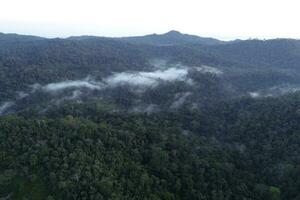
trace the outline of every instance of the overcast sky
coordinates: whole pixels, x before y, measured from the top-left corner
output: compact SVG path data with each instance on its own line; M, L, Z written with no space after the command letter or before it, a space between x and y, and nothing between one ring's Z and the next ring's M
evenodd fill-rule
M0 0L0 32L9 33L29 34L50 37L66 37L72 35L126 36L141 35L152 33L162 33L172 30L176 30L186 33L204 36L214 37L226 40L238 38L244 39L251 38L300 38L300 28L299 24L300 16L300 0L294 0L67 0L66 0Z

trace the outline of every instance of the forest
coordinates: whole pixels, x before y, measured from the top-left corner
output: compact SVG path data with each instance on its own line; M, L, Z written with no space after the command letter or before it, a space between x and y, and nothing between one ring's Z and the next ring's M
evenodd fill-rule
M105 200L182 200L300 200L300 84L299 80L300 44L298 40L254 40L223 42L212 38L203 38L172 31L162 35L150 35L142 37L112 38L85 36L62 39L50 39L12 34L0 34L0 199L26 200L86 199Z

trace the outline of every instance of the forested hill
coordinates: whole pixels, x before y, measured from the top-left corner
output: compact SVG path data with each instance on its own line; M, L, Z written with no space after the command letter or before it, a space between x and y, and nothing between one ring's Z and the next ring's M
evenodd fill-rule
M177 31L172 30L164 34L153 34L144 36L132 37L128 37L118 38L118 40L127 42L135 44L141 44L156 45L163 46L182 45L193 44L212 45L216 45L226 43L224 42L213 38L209 38L201 37L193 35L183 34Z
M44 110L53 105L71 101L82 101L100 99L115 105L116 109L124 109L144 111L155 110L163 110L187 104L190 107L205 107L207 103L213 103L220 100L232 99L243 96L275 96L299 90L300 81L298 64L299 50L299 42L295 40L276 40L262 41L252 40L246 41L224 42L181 33L176 31L171 31L166 34L125 38L111 38L88 36L50 39L32 36L25 36L13 34L0 34L0 114L18 112L30 108Z
M273 40L249 40L231 43L232 44L221 45L210 47L209 48L215 52L221 55L226 57L231 60L236 60L242 62L260 66L263 67L294 68L299 69L300 55L300 40L284 39L275 39Z
M299 198L299 180L300 170L299 165L300 143L299 132L299 94L276 99L270 98L262 100L245 99L216 107L209 112L199 112L183 110L175 112L150 114L109 113L98 104L69 104L58 110L54 109L43 118L15 116L2 117L0 121L1 177L1 196L10 196L14 199L25 197L33 199L177 199L267 199L274 200Z
M290 39L262 40L239 40L228 42L170 31L164 34L119 38L84 36L51 39L13 34L0 34L0 199L104 199L193 200L300 200L300 122L300 41Z

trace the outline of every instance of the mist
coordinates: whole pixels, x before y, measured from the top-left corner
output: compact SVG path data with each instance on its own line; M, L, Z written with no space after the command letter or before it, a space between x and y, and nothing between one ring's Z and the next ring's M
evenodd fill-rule
M196 67L196 70L199 72L203 73L207 73L214 74L219 76L223 74L223 71L220 70L214 67L203 65L200 67Z
M172 104L170 108L175 109L176 109L183 105L187 98L188 97L193 93L190 92L186 92L182 94L178 94L175 96L175 100Z
M50 92L54 92L71 88L84 88L92 90L99 90L103 89L104 86L103 83L92 80L88 77L83 80L75 80L71 81L71 80L55 83L51 83L44 86L42 86L36 87L45 91Z
M59 105L68 101L72 101L81 102L85 99L97 99L110 98L110 90L124 86L128 86L136 96L136 102L132 111L139 112L146 112L150 113L158 110L158 105L146 104L146 105L139 101L143 93L150 89L154 89L163 83L172 83L178 81L183 82L190 86L197 84L191 77L191 73L212 74L219 76L223 74L222 71L214 67L201 65L200 67L184 65L180 63L171 64L166 60L160 59L150 61L152 71L132 71L116 72L100 79L95 79L92 74L83 79L62 81L49 83L44 85L37 83L30 85L26 91L17 91L14 99L3 103L0 108L0 115L9 111L14 106L25 105L29 102L35 104L39 101L49 104L48 107L52 105ZM192 95L192 93L188 91L176 94L169 108L176 109L183 105L188 97ZM34 101L34 99L38 99L38 101Z
M8 109L14 105L14 102L10 101L7 101L3 103L0 105L0 115L4 114Z
M111 88L123 85L126 85L138 87L154 87L158 86L161 81L169 82L180 81L188 81L188 68L173 67L163 70L159 69L155 71L149 72L125 72L115 73L99 81L95 80L89 76L84 79L80 80L69 80L60 82L45 84L47 85L41 85L37 83L30 86L32 88L31 93L37 92L35 91L40 90L46 92L53 93L68 89L80 89L99 90L103 90L107 88ZM25 97L26 92L22 92L23 96Z
M294 93L300 91L300 85L282 84L284 85L279 85L264 89L256 91L250 92L249 91L249 95L253 98L273 97L279 96L287 94Z
M127 72L117 73L103 80L109 86L113 87L126 84L128 85L137 86L142 86L140 87L149 86L156 87L159 83L161 81L166 81L170 82L179 81L187 81L188 72L188 68L177 68L173 67L165 70L158 70L151 72L132 72L134 73Z

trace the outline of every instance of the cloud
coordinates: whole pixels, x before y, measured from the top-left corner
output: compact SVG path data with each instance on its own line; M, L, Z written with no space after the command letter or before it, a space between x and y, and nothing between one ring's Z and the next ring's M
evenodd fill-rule
M175 98L176 99L175 102L173 102L170 108L174 109L178 108L186 101L187 97L191 95L193 93L189 92L184 92L186 93L176 95Z
M100 95L110 95L110 93L105 93L106 90L114 89L114 88L125 85L132 87L132 89L136 94L145 92L149 88L154 88L163 82L171 82L182 81L188 84L193 84L193 80L189 78L190 68L179 64L167 65L163 61L155 65L159 65L161 66L152 68L152 71L137 71L114 73L99 80L94 79L89 76L83 79L54 82L43 85L39 83L36 83L30 86L27 91L21 91L17 92L14 101L4 102L0 108L0 114L5 113L14 104L20 104L25 99L35 98L36 97L42 101L47 101L50 103L59 104L66 101L81 101L84 96L91 95L91 91L99 98L104 98ZM140 109L146 112L151 112L157 109L155 105L149 105ZM176 98L173 106L177 107L184 101L186 97ZM93 92L95 90L104 92Z
M188 76L188 68L181 68L173 67L163 70L158 70L150 72L126 72L116 73L103 79L102 81L96 81L88 77L84 79L80 80L71 80L53 83L48 84L43 86L38 83L31 85L31 94L38 90L42 90L46 92L56 92L61 91L67 89L77 89L84 88L92 90L101 90L105 89L109 87L115 87L123 85L128 85L132 86L143 87L148 86L155 87L162 81L166 81L170 82L177 81L189 81Z
M249 94L252 98L267 97L273 97L282 95L290 93L294 93L300 91L300 86L298 85L283 84L283 85L274 86L272 87L260 90L259 91L249 92Z
M249 95L253 98L257 98L261 96L262 95L258 92L249 92Z
M208 73L218 75L222 75L223 73L222 71L216 68L204 65L200 66L202 67L195 67L195 69L199 72L204 73Z
M28 95L29 97L29 94L25 92L21 91L19 92L17 92L16 100L17 99L22 99L27 97Z
M0 105L0 115L4 114L8 109L14 105L14 102L10 101L7 101L3 103Z
M74 91L73 91L71 96L69 97L67 98L71 100L78 99L82 94L83 93L79 90L76 90Z
M90 80L76 80L74 81L67 81L55 83L51 83L44 86L42 88L44 91L53 92L61 90L63 90L71 88L85 88L93 90L99 90L103 89L103 84L99 82L95 82Z
M174 67L164 70L158 70L151 72L127 72L117 73L103 80L109 86L113 87L121 85L143 86L152 86L154 87L158 85L160 81L167 81L171 82L176 81L187 81L188 72L187 68L179 68Z

